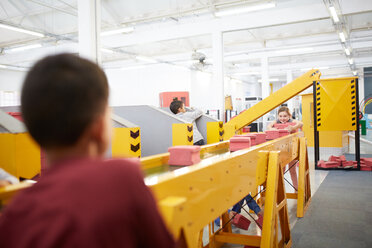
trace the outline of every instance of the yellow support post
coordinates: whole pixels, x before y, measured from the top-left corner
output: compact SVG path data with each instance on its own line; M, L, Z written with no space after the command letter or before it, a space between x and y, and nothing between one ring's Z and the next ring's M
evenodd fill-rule
M113 137L111 146L112 152L112 157L141 157L141 145L140 128L138 127L133 127L127 128L122 127L118 128L113 128Z
M193 126L192 124L184 123L175 123L173 124L172 125L172 144L173 146L182 145L193 145Z
M268 170L268 174L266 186L266 194L262 235L260 247L262 248L283 247L290 247L292 242L291 239L288 213L284 182L284 178L282 170L279 164L279 151L271 151L269 155ZM278 239L278 218L280 222L280 226L281 240Z
M207 122L207 144L210 144L219 142L223 141L224 132L223 123L224 122L220 121L218 122Z
M307 153L306 138L302 137L304 138L300 138L300 145L299 166L298 183L297 206L297 217L302 218L300 217L304 217L304 215L310 203L311 199L311 198L310 175L308 157Z

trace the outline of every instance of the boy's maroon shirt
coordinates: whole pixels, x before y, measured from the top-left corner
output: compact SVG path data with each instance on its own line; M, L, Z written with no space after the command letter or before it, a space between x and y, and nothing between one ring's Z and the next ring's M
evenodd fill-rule
M0 248L35 247L41 248L52 247L159 247L163 248L175 246L173 238L167 230L159 213L153 197L150 191L143 181L143 176L138 163L131 160L120 159L103 161L102 160L75 159L57 163L33 186L23 191L14 198L10 205L6 207L0 219Z

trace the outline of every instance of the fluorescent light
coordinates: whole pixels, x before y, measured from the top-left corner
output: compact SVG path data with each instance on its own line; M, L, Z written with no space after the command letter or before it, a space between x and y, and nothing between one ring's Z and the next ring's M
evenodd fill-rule
M1 24L0 22L0 28L4 28L10 30L23 33L36 36L39 37L45 37L45 35L40 33L24 29L4 24Z
M320 69L318 70L324 69L328 69L331 67L325 66L321 67L313 68L304 68L300 70L303 71L307 71L315 69Z
M27 50L38 48L42 47L42 45L40 44L34 44L32 45L22 46L20 47L12 48L8 50L7 49L7 53L17 52Z
M355 75L356 76L358 72L357 71L353 71L353 75Z
M8 66L0 64L0 68L6 69L7 67L8 69Z
M349 49L347 48L345 48L345 51L346 55L350 55L351 54Z
M234 75L259 75L262 73L255 71L251 71L249 72L245 72L231 73Z
M113 50L104 48L101 48L101 52L103 52L112 54L115 52Z
M267 80L270 82L277 82L280 80L277 78L272 78ZM259 78L258 82L262 82L261 78L260 80Z
M158 63L158 61L154 59L148 57L140 56L136 56L135 58L140 61L152 63Z
M340 31L339 36L341 40L341 42L345 42L346 40L345 35L342 31L341 33Z
M351 66L354 62L352 58L348 59L348 61Z
M332 6L330 7L329 8L330 12L335 23L339 22L339 18L336 12L336 9Z
M109 31L101 32L101 36L108 36L121 33L129 33L134 31L134 27L125 27L123 28Z
M215 11L215 16L221 17L219 16L224 16L249 12L266 9L275 7L277 5L274 3L264 3L266 4L253 5L237 8L232 8L220 10L216 12Z
M311 47L306 47L304 48L299 48L287 49L279 50L275 51L275 53L280 54L288 53L292 53L305 52L312 51L315 49Z
M131 66L118 68L121 70L132 70L146 68L146 66L144 65L140 65L142 66Z

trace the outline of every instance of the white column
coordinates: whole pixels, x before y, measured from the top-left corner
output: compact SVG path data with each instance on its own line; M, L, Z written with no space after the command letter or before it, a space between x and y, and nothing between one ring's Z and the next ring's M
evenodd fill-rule
M87 58L99 64L101 63L100 42L101 4L100 0L78 0L78 4L79 40L79 53L81 57Z
M269 78L268 61L268 57L262 57L261 60L261 73L262 97L263 99L269 96L270 94L270 85Z
M220 120L224 121L225 104L224 83L224 76L223 53L223 33L220 31L214 31L212 35L213 53L213 75L214 87L216 88L217 92L217 101L218 108L220 111Z
M293 111L294 103L294 98L293 98L291 99L290 99L287 101L289 110L290 110L292 114ZM293 80L293 78L292 71L288 70L286 76L287 74L287 84L291 83Z
M269 76L268 61L268 57L264 56L265 57L261 57L261 92L262 100L270 95L270 87ZM263 130L266 130L266 128L268 124L268 114L267 114L262 117L263 119Z

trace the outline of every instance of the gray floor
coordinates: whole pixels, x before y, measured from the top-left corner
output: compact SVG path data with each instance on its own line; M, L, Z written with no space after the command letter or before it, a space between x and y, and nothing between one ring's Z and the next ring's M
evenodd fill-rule
M325 170L314 170L314 164L310 162L310 171L311 189L313 198L309 208L304 217L300 219L296 217L297 204L295 200L288 199L288 208L292 239L292 247L299 247L303 248L310 247L328 248L339 247L372 247L372 229L371 225L372 221L372 172L344 171L332 171L332 179L324 187L320 187L330 172ZM253 235L261 235L261 231L252 224L247 232L239 229L234 228L232 232ZM372 154L372 146L366 143L361 142L361 157L369 157L369 155L362 156L366 154ZM372 141L372 130L368 130L366 135L360 137L366 140ZM354 156L354 143L352 140L349 151L350 156ZM240 245L225 244L223 248L232 247L241 248L245 246ZM207 230L206 229L203 239L205 245L208 241ZM292 187L286 182L286 188L287 192L293 192ZM291 182L289 172L284 177ZM251 219L246 213L242 212L243 215ZM356 173L352 177L348 173Z
M305 218L298 220L292 231L293 247L299 247L303 248L318 247L336 248L340 247L347 248L368 248L372 246L372 172L358 171L331 171L313 198Z

